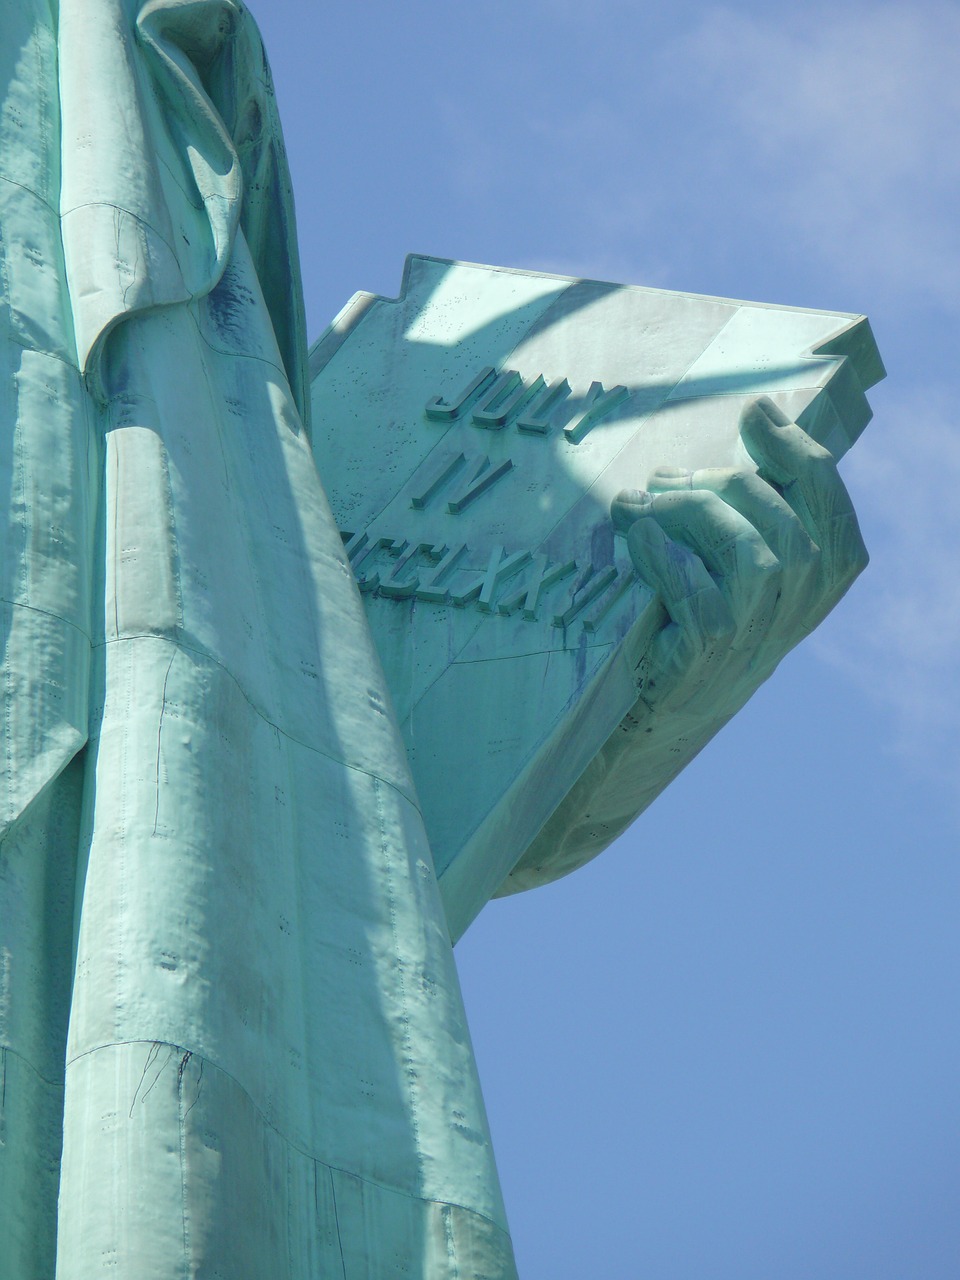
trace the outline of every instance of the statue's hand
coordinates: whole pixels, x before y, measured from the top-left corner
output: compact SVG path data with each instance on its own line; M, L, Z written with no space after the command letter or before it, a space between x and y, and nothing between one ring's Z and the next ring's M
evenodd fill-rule
M614 523L625 536L639 576L659 596L667 621L647 651L638 671L640 702L653 711L696 720L725 719L741 705L786 652L818 624L863 569L868 559L851 502L831 455L764 397L749 405L741 417L741 439L759 470L706 469L688 473L665 468L651 475L647 493L623 491L611 506Z
M655 471L647 492L623 491L612 503L613 524L625 535L638 574L660 599L664 622L647 647L636 669L638 699L534 840L510 876L511 888L524 888L567 873L601 851L632 822L751 695L789 649L818 624L868 562L851 502L830 454L782 414L771 401L763 397L749 405L741 419L741 439L759 470Z

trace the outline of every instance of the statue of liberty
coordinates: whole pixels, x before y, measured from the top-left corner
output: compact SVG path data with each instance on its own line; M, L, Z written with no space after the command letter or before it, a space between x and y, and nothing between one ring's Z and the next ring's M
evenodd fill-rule
M8 1280L168 1279L178 1275L274 1280L414 1276L506 1280L516 1274L448 931L416 790L351 566L325 497L311 447L306 344L291 190L267 62L253 20L238 0L0 0L0 467L3 678L0 820L0 1273ZM595 758L539 837L524 883L562 846L556 875L596 852L643 807L844 591L865 561L854 518L828 453L760 404L744 421L744 441L761 474L662 475L655 496L626 494L614 512L642 577L660 597L666 619L644 658L644 684L633 717Z

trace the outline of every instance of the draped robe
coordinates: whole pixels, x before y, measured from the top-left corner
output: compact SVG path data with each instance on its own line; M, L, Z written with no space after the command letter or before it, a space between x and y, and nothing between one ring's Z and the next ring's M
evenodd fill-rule
M304 329L292 201L268 69L252 18L235 0L0 0L0 623L3 647L0 790L0 1273L8 1280L201 1277L370 1280L405 1275L497 1278L515 1274L478 1082L431 856L381 670L309 449Z

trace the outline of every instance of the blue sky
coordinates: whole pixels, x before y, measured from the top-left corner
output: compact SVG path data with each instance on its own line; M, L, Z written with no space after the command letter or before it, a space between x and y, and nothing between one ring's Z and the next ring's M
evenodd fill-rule
M960 1271L958 1078L960 658L960 428L956 411L960 305L957 211L960 194L960 7L940 3L771 5L549 0L308 5L298 0L252 5L271 53L296 188L310 332L314 337L357 288L395 295L407 251L779 303L868 313L889 375L870 395L877 416L844 464L873 564L834 614L624 837L593 864L554 886L489 906L457 950L523 1280L955 1280Z

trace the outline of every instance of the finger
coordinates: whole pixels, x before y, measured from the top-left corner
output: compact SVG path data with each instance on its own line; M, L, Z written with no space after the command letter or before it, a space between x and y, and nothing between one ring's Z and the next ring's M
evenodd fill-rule
M789 621L787 617L804 616L815 596L820 556L820 550L807 533L797 515L781 495L753 471L720 468L702 469L692 472L663 467L651 475L648 486L652 493L675 491L686 489L703 490L713 493L747 521L758 533L781 565L781 600L777 610L777 626Z
M714 578L729 607L736 626L730 644L737 649L755 649L769 630L780 588L780 563L754 526L717 495L707 490L688 490L662 493L653 498L650 508L651 515L670 538L692 550Z
M627 545L640 577L656 593L677 632L669 637L670 645L677 650L677 657L691 662L709 660L728 647L736 628L730 609L720 590L699 558L686 547L670 539L655 520L644 515L634 522L627 535Z
M819 551L793 510L778 491L754 472L727 468L711 468L687 471L670 468L661 468L652 473L647 485L651 494L687 490L705 490L715 494L753 526L784 568L798 563L817 562Z
M821 552L820 575L822 594L833 603L866 565L868 558L850 498L838 472L832 455L786 417L768 398L762 397L746 408L741 418L741 438L758 467L760 476L777 487Z
M624 489L619 492L611 503L611 518L616 530L621 533L625 533L638 517L646 513L650 503L650 495L643 490L631 489Z

